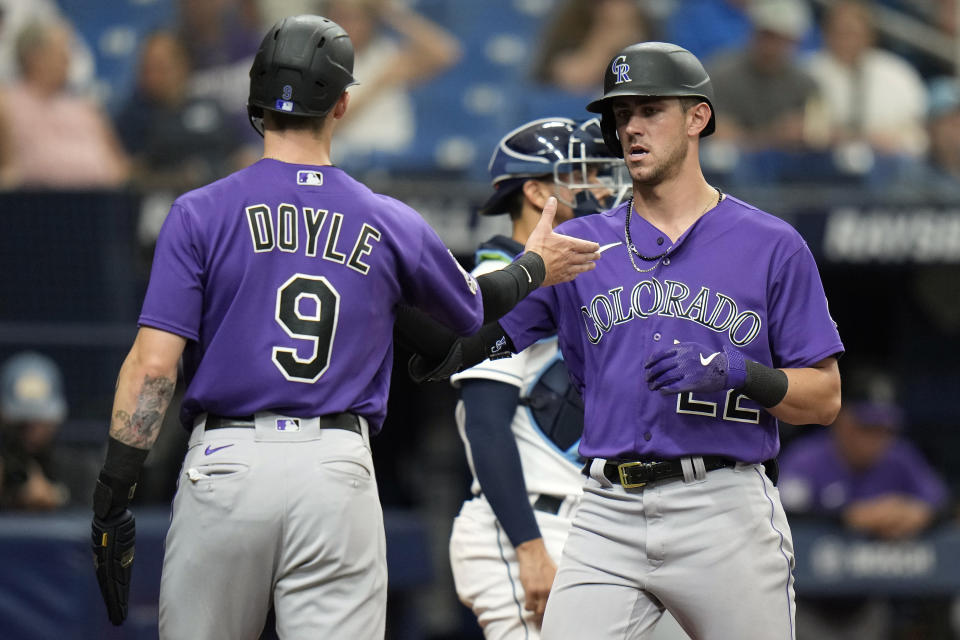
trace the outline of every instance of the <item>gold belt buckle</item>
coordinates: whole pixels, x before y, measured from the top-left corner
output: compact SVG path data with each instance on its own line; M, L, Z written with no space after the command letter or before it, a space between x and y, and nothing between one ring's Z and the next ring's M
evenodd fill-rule
M632 483L628 481L625 472L625 468L643 466L644 463L639 461L620 463L617 468L621 484L624 488L637 488L645 486L647 482Z

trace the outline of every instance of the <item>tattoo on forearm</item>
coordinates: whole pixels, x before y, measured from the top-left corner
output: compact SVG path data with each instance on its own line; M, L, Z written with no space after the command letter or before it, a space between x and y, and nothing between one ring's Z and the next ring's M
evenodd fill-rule
M143 448L150 448L155 440L164 415L173 395L175 382L167 378L146 376L137 399L137 405L132 415L122 409L114 412L112 434L118 439L128 445Z

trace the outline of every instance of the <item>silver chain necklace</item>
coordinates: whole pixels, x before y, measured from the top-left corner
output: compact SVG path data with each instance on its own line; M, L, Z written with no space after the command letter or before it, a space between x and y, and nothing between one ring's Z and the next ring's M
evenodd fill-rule
M631 264L636 271L642 273L647 273L657 268L662 260L673 248L676 243L672 243L666 250L659 254L654 256L647 256L639 252L632 240L630 232L630 221L634 213L634 198L631 196L625 222L625 237L629 256ZM648 268L642 268L638 267L634 258L634 254L643 261L650 262L654 262L654 264ZM723 197L722 191L718 188L714 187L718 195L717 201L715 206L719 205ZM700 215L701 217L711 206L709 202Z

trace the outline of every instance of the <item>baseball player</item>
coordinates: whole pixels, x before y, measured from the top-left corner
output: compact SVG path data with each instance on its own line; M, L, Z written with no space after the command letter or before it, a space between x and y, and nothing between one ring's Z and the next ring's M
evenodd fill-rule
M484 362L451 378L462 394L455 415L473 477L473 499L466 501L454 523L449 547L451 565L458 596L476 615L487 639L538 639L540 621L581 486L580 462L576 450L583 427L583 403L570 382L555 336L539 341L515 357ZM594 212L602 207L596 197L622 191L623 161L608 155L596 117L579 125L571 119L554 117L530 121L503 136L488 163L494 192L479 212L484 215L510 215L512 236L496 235L477 249L474 276L488 273L510 264L522 250L530 230L537 222L546 199L553 194L558 200L557 222Z
M600 243L603 256L596 269L573 282L532 294L491 328L457 344L444 361L435 358L441 340L436 334L410 366L415 377L439 378L472 362L467 356L521 350L556 331L571 377L585 400L585 426L579 449L587 479L546 608L542 638L645 638L666 609L693 639L794 639L793 543L778 493L762 465L779 451L777 419L794 424L831 423L840 408L840 378L836 359L843 350L811 252L797 232L783 221L722 192L705 180L698 161L699 140L715 129L712 82L695 56L675 44L646 42L621 49L604 72L604 95L587 107L600 115L604 138L611 153L623 156L633 182L633 198L611 211L566 221L558 230Z
M180 420L191 432L166 539L159 605L159 636L165 639L257 639L272 603L280 638L375 638L384 636L386 589L384 533L368 442L384 420L392 357L392 329L399 302L413 305L464 334L477 330L485 317L499 316L538 285L558 282L590 268L598 245L552 233L556 201L551 199L527 243L528 254L502 271L477 279L464 272L422 218L402 203L374 193L330 164L331 135L348 106L354 54L349 37L338 25L317 15L281 19L266 35L252 64L248 107L253 125L264 135L264 157L252 166L176 199L162 229L135 342L119 373L106 459L93 497L93 548L97 576L110 619L118 625L125 619L136 528L128 507L140 469L170 401L181 356L186 386Z

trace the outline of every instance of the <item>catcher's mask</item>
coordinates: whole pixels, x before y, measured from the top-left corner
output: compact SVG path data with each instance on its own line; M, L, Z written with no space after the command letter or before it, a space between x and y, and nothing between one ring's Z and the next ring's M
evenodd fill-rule
M509 196L522 186L528 178L550 178L557 184L575 191L574 202L569 202L557 197L578 215L584 215L612 207L622 198L631 183L622 160L609 155L604 146L599 124L595 117L581 123L568 118L558 117L538 119L527 123L509 132L500 140L491 157L488 167L494 192L480 210L482 215L495 215L507 212ZM609 194L598 200L593 191Z

